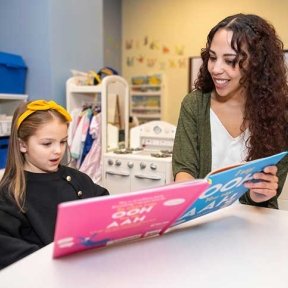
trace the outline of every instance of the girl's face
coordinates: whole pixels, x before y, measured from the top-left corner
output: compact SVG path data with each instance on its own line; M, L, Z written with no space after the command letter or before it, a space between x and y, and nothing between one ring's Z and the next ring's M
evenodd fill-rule
M39 127L31 137L29 137L28 141L24 142L20 140L20 150L24 155L25 159L24 170L36 173L45 173L54 172L58 170L58 166L63 157L66 149L67 141L67 137L68 129L67 124L61 122L57 119L53 119L53 120Z
M236 57L236 53L231 47L231 41L233 33L232 31L228 31L224 29L219 29L215 34L213 38L209 52L208 69L214 83L217 94L222 97L234 97L240 95L241 92L243 92L243 87L240 85L241 73L238 62L234 67L233 64Z

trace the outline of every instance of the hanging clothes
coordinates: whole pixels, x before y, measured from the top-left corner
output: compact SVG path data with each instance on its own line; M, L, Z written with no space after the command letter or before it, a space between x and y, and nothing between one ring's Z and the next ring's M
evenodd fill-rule
M67 142L69 147L71 147L72 142L74 137L77 126L81 118L80 115L83 110L82 108L75 108L70 112L72 119L72 120L69 125L68 130L68 137Z
M71 164L73 167L79 169L81 162L83 150L90 124L90 121L92 113L92 109L88 108L80 113L78 117L75 117L76 121L77 124L75 129L75 123L72 126L71 132L72 136L68 136L69 141L68 142L70 148L70 155L72 159ZM75 130L74 133L73 135L73 130Z
M99 114L93 116L90 125L89 133L94 139L92 146L90 150L84 159L81 165L79 170L85 173L90 176L91 179L96 183L100 183L101 179L102 164L101 157L101 150L102 152L101 145L101 113L97 113Z

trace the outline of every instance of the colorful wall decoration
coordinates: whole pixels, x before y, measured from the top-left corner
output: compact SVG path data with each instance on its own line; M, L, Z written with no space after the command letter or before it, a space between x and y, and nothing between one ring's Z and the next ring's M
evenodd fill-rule
M153 39L148 36L144 36L140 39L126 39L124 48L126 57L126 67L134 67L139 66L156 69L157 70L162 70L179 68L182 69L187 69L188 65L188 59L185 55L185 46L181 44L172 46L170 46L157 40Z

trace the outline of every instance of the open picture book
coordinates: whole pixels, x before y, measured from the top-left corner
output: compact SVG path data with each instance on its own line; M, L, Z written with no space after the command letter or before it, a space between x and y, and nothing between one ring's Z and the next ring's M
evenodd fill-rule
M106 196L66 202L59 204L54 239L54 246L53 257L58 258L73 253L93 248L99 248L126 241L161 235L170 228L193 219L220 209L230 205L242 196L247 190L244 186L245 181L253 181L253 174L262 171L265 167L277 164L288 152L284 152L272 156L244 163L209 173L206 178L190 181L177 182L158 187L131 193Z

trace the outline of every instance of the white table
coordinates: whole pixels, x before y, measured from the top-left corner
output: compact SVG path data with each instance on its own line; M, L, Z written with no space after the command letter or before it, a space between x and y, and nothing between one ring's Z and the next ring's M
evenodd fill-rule
M190 227L169 233L160 237L107 248L100 250L92 250L64 257L57 260L52 259L52 244L0 271L0 288L27 287L31 288L48 287L59 288L70 287L128 288L133 287L140 288L145 287L174 288L199 287L244 288L251 287L255 288L288 287L288 212L284 211L252 207L239 204L235 204L220 211L204 216L189 223Z

